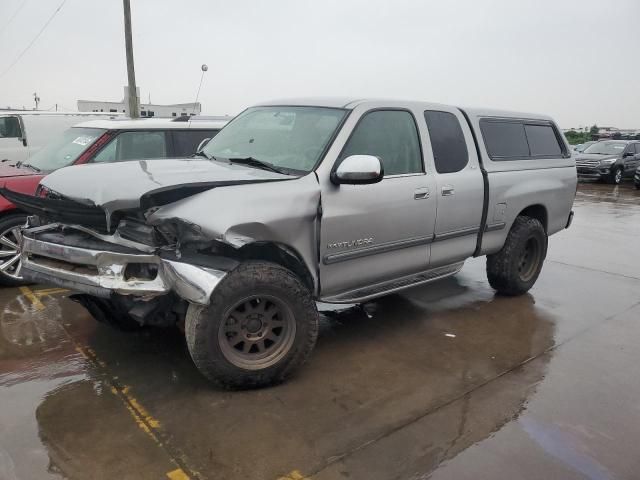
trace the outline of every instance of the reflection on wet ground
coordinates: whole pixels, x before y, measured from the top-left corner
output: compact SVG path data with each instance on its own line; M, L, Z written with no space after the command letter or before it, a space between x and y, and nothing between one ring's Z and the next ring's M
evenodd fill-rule
M147 330L135 333L119 333L96 323L78 306L65 298L65 292L39 287L0 290L0 479L220 478L225 479L392 479L637 478L640 462L635 446L640 439L640 384L635 373L640 357L640 260L634 245L640 233L640 195L628 186L582 184L577 196L575 226L551 239L548 260L537 285L529 295L517 298L496 297L485 281L483 259L471 260L457 277L366 305L324 314L318 347L309 365L288 384L259 391L230 393L213 389L194 369L178 331Z

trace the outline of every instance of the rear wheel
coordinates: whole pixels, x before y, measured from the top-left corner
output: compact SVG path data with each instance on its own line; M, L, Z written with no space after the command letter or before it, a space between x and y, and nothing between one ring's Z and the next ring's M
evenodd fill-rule
M498 253L487 256L487 275L490 285L501 294L513 296L525 293L534 285L540 273L547 252L547 236L543 226L539 220L525 216L518 216L515 221L508 235L503 247Z
M15 214L0 219L0 286L6 286L13 287L25 284L24 280L18 275L21 261L20 253L21 231L21 227L25 225L26 221L26 216L21 214Z
M214 291L208 307L190 305L186 316L185 329L188 348L196 366L211 381L222 387L233 389L262 387L282 382L307 360L315 344L318 332L318 312L310 292L292 272L278 265L266 262L246 262L228 274Z

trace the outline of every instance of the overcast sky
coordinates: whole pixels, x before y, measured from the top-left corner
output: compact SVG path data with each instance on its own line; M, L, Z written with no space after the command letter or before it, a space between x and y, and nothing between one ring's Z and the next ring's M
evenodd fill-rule
M446 0L432 1L405 0L131 0L136 74L144 102L150 93L153 103L178 103L194 101L203 62L209 65L200 96L204 114L235 114L252 103L273 98L326 95L417 99L466 106L481 106L546 113L554 116L563 128L592 124L640 128L640 0ZM127 80L121 0L69 0L26 54L8 72L4 72L40 30L62 0L0 0L0 106L33 107L33 91L40 95L42 109L58 104L75 111L77 99L120 101Z

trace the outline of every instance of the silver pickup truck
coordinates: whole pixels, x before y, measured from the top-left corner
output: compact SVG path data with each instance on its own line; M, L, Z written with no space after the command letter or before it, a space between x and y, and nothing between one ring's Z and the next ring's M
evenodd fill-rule
M0 192L32 215L22 237L21 274L30 281L70 288L79 293L73 296L97 319L123 328L184 325L188 347L195 364L210 380L226 388L252 388L280 382L308 359L318 335L317 301L332 303L361 302L456 274L467 258L486 255L488 283L502 295L519 295L529 290L537 279L546 256L548 236L570 226L577 183L576 167L564 138L551 118L540 115L470 109L420 102L327 99L273 101L250 108L232 120L195 158L63 168L42 180L36 198L4 189Z

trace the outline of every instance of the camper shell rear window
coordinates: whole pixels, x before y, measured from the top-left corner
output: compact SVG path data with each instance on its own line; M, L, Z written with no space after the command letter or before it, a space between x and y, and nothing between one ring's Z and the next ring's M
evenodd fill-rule
M512 119L503 119L485 118L480 121L481 131L489 157L495 161L524 160L566 157L568 153L556 127L552 122L547 121Z

